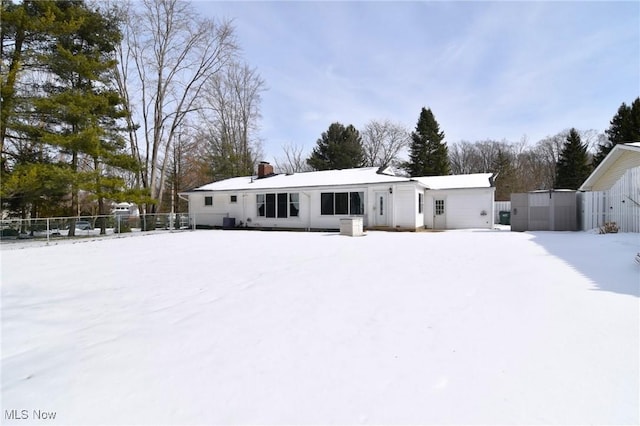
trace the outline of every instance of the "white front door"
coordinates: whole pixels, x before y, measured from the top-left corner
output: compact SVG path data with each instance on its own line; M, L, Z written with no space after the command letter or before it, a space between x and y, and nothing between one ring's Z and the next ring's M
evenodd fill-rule
M375 226L387 226L387 213L388 209L387 198L387 191L383 192L375 192L375 198L374 213L375 217L374 222Z
M434 218L433 225L434 229L446 229L446 213L445 198L440 199L434 199Z

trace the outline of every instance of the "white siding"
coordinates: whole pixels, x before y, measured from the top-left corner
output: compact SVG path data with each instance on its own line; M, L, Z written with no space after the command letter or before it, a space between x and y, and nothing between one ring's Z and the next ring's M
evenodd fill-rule
M415 187L399 187L394 193L395 209L394 213L396 226L403 228L411 228L415 229L417 227L423 226L423 223L417 223L417 193Z
M229 207L223 194L203 193L189 194L189 211L193 221L196 225L217 226L223 226L223 217L230 217ZM209 206L205 206L205 197L212 196L213 198L213 205Z
M617 182L607 191L584 192L580 197L581 227L584 231L601 227L607 222L616 222L621 232L640 232L640 167L636 167L627 170Z
M370 226L369 219L375 212L374 194L379 191L387 194L387 208L388 227L414 228L423 226L422 217L417 218L417 193L420 191L415 183L410 182L405 184L379 184L364 186L345 186L330 188L305 188L239 192L221 191L189 194L190 213L197 225L222 226L224 217L232 217L236 219L236 225L265 228L340 229L340 218L350 217L347 215L321 215L321 193L363 192L364 212L362 216L364 226ZM258 217L256 195L268 193L299 193L299 213L298 217L274 218ZM204 206L204 196L213 196L213 206ZM231 194L237 196L237 203L230 203Z
M493 228L494 214L494 200L495 188L481 188L478 189L427 190L425 200L425 226L428 228L433 228L434 222L434 199L445 199L445 229Z
M433 228L433 210L434 196L446 199L444 225L446 229L483 228L493 228L495 188L431 190L424 192L421 186L414 182L404 183L357 185L326 188L306 188L270 190L197 192L189 194L190 211L192 218L197 225L222 226L224 217L234 218L237 226L269 228L340 229L340 219L350 215L321 215L321 192L362 192L364 196L364 206L363 223L365 227L374 226L373 219L376 213L375 193L379 192L387 195L386 213L387 217L387 226L392 228L416 229L425 227ZM299 217L269 218L257 214L256 195L267 193L299 193ZM418 202L419 194L423 194L423 213L418 213ZM213 196L213 206L204 206L204 196ZM231 195L237 196L237 202L231 203Z

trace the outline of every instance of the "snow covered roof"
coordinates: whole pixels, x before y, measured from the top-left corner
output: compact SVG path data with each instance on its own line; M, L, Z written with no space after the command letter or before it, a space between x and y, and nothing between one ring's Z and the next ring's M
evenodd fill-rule
M622 176L629 168L640 167L640 142L634 142L635 143L616 144L604 159L579 188L582 191L601 191L610 189Z
M362 168L306 172L291 174L279 174L259 179L255 176L237 177L211 183L201 186L190 191L228 191L294 188L354 185L384 183L391 183L410 182L411 178L394 176L388 168L378 173L379 168L373 167Z
M211 183L198 187L186 192L213 191L235 191L318 187L375 184L388 184L408 182L415 182L429 189L488 188L494 186L492 182L493 173L485 173L458 175L423 177L416 177L412 178L399 176L395 176L391 168L381 170L375 167L361 168L305 172L290 174L278 174L262 178L254 176L237 177Z
M474 188L488 188L494 186L491 179L493 175L492 173L478 173L476 174L470 174L441 176L419 177L412 178L413 180L418 181L430 189L451 189Z

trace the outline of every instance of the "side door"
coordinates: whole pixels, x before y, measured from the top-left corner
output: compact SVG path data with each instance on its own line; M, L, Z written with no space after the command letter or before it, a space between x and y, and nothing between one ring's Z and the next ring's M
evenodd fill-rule
M434 229L446 229L446 199L442 198L435 198L434 201L434 210L433 208L434 215L434 219L433 223Z
M383 191L376 191L374 197L375 202L374 207L374 226L388 226L387 217L387 212L388 208L387 201L387 192Z

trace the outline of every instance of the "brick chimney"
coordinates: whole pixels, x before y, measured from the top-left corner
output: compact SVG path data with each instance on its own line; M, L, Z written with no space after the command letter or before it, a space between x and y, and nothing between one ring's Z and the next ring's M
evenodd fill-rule
M258 176L256 176L260 179L261 178L268 177L274 174L274 171L273 166L268 163L268 162L263 161L258 164Z

